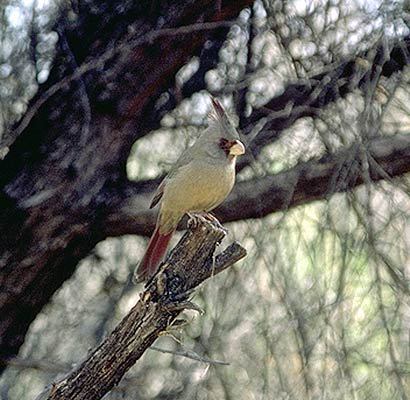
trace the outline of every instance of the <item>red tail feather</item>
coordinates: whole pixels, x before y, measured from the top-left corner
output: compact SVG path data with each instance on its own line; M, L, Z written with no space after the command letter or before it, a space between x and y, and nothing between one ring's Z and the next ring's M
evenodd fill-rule
M146 280L152 276L156 271L167 250L169 242L172 236L173 231L167 234L160 234L157 226L150 240L146 251L144 256L137 269L134 277L137 282Z

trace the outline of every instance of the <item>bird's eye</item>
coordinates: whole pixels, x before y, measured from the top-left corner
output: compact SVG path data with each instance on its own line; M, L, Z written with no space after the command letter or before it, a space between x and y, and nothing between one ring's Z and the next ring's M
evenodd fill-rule
M230 143L229 140L225 139L226 138L221 138L219 144L220 148L224 150L225 151L229 151L229 147Z

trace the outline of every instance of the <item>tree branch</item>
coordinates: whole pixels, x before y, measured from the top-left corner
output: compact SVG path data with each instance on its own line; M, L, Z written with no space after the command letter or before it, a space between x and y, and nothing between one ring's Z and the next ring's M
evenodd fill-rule
M177 316L185 309L196 307L188 301L189 296L194 289L206 279L221 272L247 255L245 249L236 243L232 244L214 259L213 255L216 248L227 233L222 227L206 221L198 220L195 226L188 230L163 264L157 274L148 284L137 303L114 330L87 358L81 365L62 380L51 387L43 398L54 400L60 399L93 400L102 398L113 386L118 384L124 374L143 354L162 332L172 328Z
M232 193L224 203L215 210L216 215L222 222L228 222L252 218L259 218L275 212L317 200L323 200L336 193L351 190L365 182L363 168L369 168L368 172L373 182L399 176L410 171L410 135L403 135L373 138L367 145L358 144L334 154L329 155L321 159L299 164L292 168L272 176L267 176L237 183ZM123 190L123 195L119 197L123 203L112 204L106 218L106 235L111 236L126 234L140 234L149 235L155 228L156 212L148 209L149 201L156 188L158 180L144 182L143 190L146 192L141 194L140 183L129 182ZM363 159L368 162L363 167Z

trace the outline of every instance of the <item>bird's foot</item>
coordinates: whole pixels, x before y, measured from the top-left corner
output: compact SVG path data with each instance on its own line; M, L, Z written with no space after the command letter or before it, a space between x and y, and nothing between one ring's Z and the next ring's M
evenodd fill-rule
M205 212L201 213L203 217L204 218L209 221L212 222L216 223L216 224L220 225L220 223L218 219L210 212Z
M210 222L214 224L219 228L225 231L227 230L223 227L219 221L212 213L208 212L190 212L192 213L187 213L189 218L188 225L188 226L193 228L197 227L201 220L202 221L206 221Z
M205 222L207 220L200 214L202 213L193 212L189 212L191 213L187 213L189 219L188 220L188 227L192 229L193 229L197 228L200 224Z

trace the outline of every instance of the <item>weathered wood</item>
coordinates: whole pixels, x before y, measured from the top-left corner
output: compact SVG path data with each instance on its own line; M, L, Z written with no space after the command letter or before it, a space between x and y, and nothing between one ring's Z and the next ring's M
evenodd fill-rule
M244 257L246 253L245 249L235 242L214 258L216 248L226 234L225 230L220 226L202 219L197 221L195 225L186 232L152 280L147 284L137 303L114 330L87 358L80 366L59 382L52 385L40 398L52 400L93 400L102 398L114 385L118 384L124 374L142 355L161 333L172 327L173 323L178 315L185 309L194 306L188 300L192 290L208 278L219 273Z

